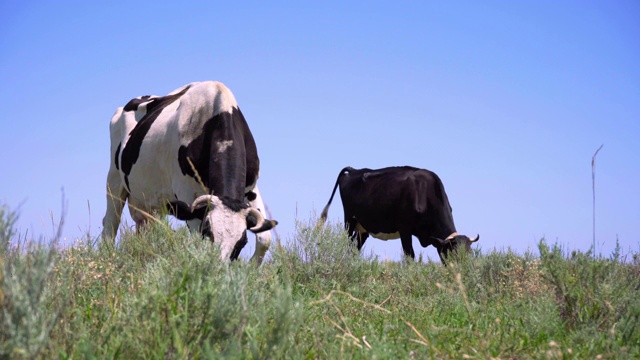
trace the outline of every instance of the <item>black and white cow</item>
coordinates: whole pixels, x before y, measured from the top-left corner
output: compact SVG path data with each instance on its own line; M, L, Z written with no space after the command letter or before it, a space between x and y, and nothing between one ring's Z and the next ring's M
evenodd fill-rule
M206 81L190 83L164 96L143 96L131 100L123 107L117 109L110 122L111 148L111 161L107 179L107 209L103 221L103 239L115 238L124 205L128 200L130 213L138 228L145 223L151 212L166 209L180 220L186 220L192 230L198 229L221 247L222 259L235 259L247 242L246 229L256 233L256 247L253 259L260 263L269 247L271 239L270 231L278 222L264 218L265 208L256 183L259 175L259 160L254 139L231 91L221 82Z
M382 240L387 240L400 238L405 256L415 257L412 245L412 236L416 236L424 248L434 244L443 263L449 252L461 246L470 249L471 244L479 239L479 235L474 239L458 234L453 221L452 210L440 178L434 173L428 170L405 166L406 167L390 167L376 170L368 169L356 169L349 167L342 169L338 177L329 201L321 213L321 222L326 221L330 204L339 185L343 205L345 228L353 241L357 241L357 249L361 249L369 235Z

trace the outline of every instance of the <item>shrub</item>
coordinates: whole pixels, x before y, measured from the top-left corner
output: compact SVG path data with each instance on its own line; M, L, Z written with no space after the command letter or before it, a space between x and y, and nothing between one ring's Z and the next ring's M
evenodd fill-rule
M58 238L45 245L43 240L37 243L17 239L14 225L18 217L17 213L9 210L3 205L0 210L0 301L2 316L0 323L0 356L15 358L32 358L40 354L49 343L51 331L65 310L65 302L56 302L51 300L66 296L63 286L55 286L55 266L59 259L59 253L57 249Z
M317 226L317 220L313 216L307 223L296 221L296 231L287 246L278 249L275 253L273 262L276 266L280 266L291 277L291 281L296 284L307 284L317 281L322 281L335 284L344 283L353 283L353 279L362 278L370 266L370 258L363 257L352 243L341 225L337 224L330 224L326 226Z

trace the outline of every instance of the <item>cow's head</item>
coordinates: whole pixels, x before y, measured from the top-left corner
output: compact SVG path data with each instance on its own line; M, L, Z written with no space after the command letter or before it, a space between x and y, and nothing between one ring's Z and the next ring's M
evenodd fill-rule
M442 263L446 265L445 260L451 252L455 252L461 247L470 253L471 249L471 244L479 240L479 235L472 239L464 235L453 233L445 239L441 239L434 237L433 238L436 242L435 246L441 259Z
M244 202L227 198L222 198L212 195L202 195L195 199L192 205L179 201L173 201L168 204L169 213L181 220L201 220L199 232L221 246L221 258L235 260L239 255L240 251L247 243L246 229L256 233L268 231L277 225L277 221L266 219L260 211Z

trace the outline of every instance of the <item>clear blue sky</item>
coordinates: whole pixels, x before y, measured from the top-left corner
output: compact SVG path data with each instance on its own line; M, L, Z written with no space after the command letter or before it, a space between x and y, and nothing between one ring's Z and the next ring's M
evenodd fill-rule
M345 166L377 168L394 165L411 165L436 171L444 181L459 232L470 235L481 234L481 249L534 250L541 237L584 252L592 245L592 203L591 156L602 143L596 169L597 250L608 256L618 238L624 252L639 251L640 239L640 2L636 1L535 1L241 2L187 1L175 2L0 1L0 201L20 210L20 229L32 235L53 235L52 219L59 221L63 187L67 204L64 235L68 242L85 233L99 234L105 209L105 184L109 161L109 121L115 109L134 97L148 94L163 95L191 81L221 80L233 91L257 141L262 166L259 185L285 242L292 237L296 218L305 221L326 204L339 171ZM385 258L400 259L401 242L369 239L365 248ZM340 198L335 199L329 215L333 221L342 221ZM435 248L422 249L414 239L414 249L436 260ZM251 256L252 243L241 255Z

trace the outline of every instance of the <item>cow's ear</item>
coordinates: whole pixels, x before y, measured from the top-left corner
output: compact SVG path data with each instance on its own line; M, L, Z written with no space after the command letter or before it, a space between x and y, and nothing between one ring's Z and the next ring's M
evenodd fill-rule
M247 224L247 228L250 229L254 227L258 224L258 220L254 214L250 213L248 213L246 218Z
M203 220L208 211L212 210L216 205L220 203L220 199L212 195L201 195L195 199L191 207L191 211L193 214L193 218Z
M182 201L176 200L168 203L167 208L168 212L175 217L180 220L191 220L195 218L194 214L191 210L190 205Z
M436 237L435 236L431 236L431 240L432 238L436 243L433 245L435 246L439 249L447 245L447 241Z
M206 204L201 204L193 208L192 215L193 213L193 218L203 220L206 214L210 207Z

